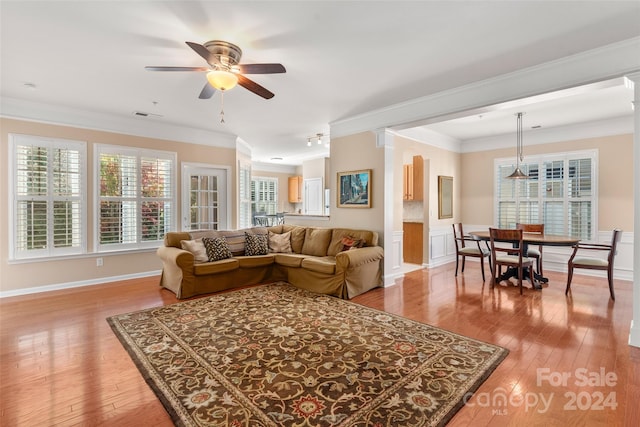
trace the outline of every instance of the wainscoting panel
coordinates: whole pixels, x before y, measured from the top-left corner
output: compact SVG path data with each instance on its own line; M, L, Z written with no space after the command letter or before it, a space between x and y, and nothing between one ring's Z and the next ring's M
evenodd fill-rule
M429 229L429 263L428 267L436 267L451 262L455 261L455 243L453 237L453 231L451 225L445 226L433 227Z
M391 271L384 271L384 287L389 286L394 284L396 279L403 276L402 268L403 258L403 230L393 232L391 247ZM384 254L387 254L386 250Z

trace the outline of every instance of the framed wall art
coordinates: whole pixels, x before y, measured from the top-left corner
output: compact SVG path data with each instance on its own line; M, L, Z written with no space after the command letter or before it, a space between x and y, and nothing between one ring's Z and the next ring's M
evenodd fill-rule
M438 202L439 212L438 219L447 219L453 217L453 177L447 176L438 176Z
M371 178L372 170L369 169L355 171L341 172L337 173L337 208L371 208Z

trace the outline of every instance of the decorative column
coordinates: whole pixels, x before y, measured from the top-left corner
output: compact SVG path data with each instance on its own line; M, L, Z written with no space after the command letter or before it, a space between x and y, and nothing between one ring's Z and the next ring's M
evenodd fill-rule
M384 199L383 203L384 211L384 225L383 229L384 237L384 260L383 287L394 285L396 277L400 275L402 259L397 258L402 255L401 248L401 243L398 251L398 243L395 238L394 227L394 200L395 195L394 188L394 163L393 134L386 129L378 129L376 132L376 148L384 150Z
M634 96L633 100L634 110L633 162L634 166L633 178L634 212L633 277L633 291L632 295L633 313L631 324L629 339L629 344L636 347L640 347L640 73L634 73L626 76L629 81L633 83L634 89Z

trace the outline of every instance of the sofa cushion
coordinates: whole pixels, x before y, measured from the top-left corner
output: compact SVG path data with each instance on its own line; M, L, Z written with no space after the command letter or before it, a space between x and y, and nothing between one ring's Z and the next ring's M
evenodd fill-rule
M251 268L267 266L273 264L274 260L274 254L266 254L268 255L246 256L238 256L233 259L238 259L240 268Z
M291 241L292 251L299 254L302 253L302 250L305 239L306 231L306 227L299 226L286 224L282 226L282 232L291 232Z
M291 240L291 231L279 234L269 231L268 237L268 241L269 251L273 253L292 253Z
M235 258L228 258L226 259L194 265L194 273L196 276L200 276L231 271L237 269L239 266L239 261Z
M203 237L202 240L207 252L208 261L216 261L224 259L231 258L232 255L225 237Z
M260 255L264 255L268 254L269 250L268 241L268 236L265 234L255 234L245 233L245 255L249 256Z
M327 255L327 249L332 236L332 229L328 228L316 228L308 227L306 231L304 242L302 249L302 253L306 255L318 256L322 257Z
M199 230L190 232L190 238L194 239L206 237L225 237L233 256L244 255L245 253L245 233L254 234L267 234L267 229L263 227L253 227L251 228L236 230Z
M182 240L191 240L196 238L191 236L189 232L167 232L164 237L164 246L171 247L182 248L181 243Z
M275 253L274 256L275 263L281 265L288 267L300 267L302 262L306 256L301 254L295 254L293 253L289 254L279 253Z
M202 239L197 239L193 240L181 240L181 248L190 252L194 255L194 263L199 263L208 262L208 256Z
M327 274L335 274L336 262L335 257L329 256L324 257L309 257L302 260L301 267L309 270Z

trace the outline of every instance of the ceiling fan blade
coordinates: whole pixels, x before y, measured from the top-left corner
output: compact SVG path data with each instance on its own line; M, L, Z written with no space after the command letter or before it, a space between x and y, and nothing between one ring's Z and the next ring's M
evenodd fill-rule
M238 84L250 91L266 99L270 99L274 97L274 94L262 86L247 78L242 75L238 74Z
M208 83L206 83L201 92L199 96L199 99L208 99L212 97L216 90L214 87L213 87Z
M206 47L200 44L192 42L187 41L186 44L190 47L210 64L215 64L219 63L217 57L210 52Z
M240 64L239 67L241 73L246 74L267 74L282 73L286 73L286 69L282 64L276 63L266 63L264 64Z
M146 70L155 71L197 71L199 72L210 71L210 68L206 67L185 67L165 66L146 66L145 68Z

